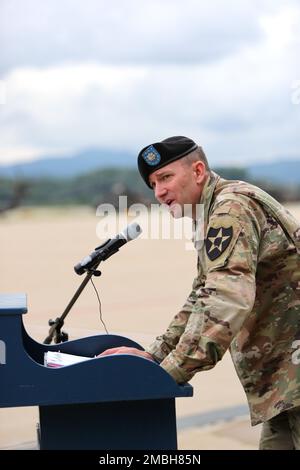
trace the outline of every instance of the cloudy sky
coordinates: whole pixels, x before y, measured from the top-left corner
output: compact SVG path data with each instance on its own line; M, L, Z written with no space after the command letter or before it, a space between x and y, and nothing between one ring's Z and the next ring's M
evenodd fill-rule
M226 164L300 157L300 5L298 0L189 0L31 0L0 0L0 164L77 152L85 148L98 147L122 149L136 153L144 146L172 135L187 135L202 145L212 164Z

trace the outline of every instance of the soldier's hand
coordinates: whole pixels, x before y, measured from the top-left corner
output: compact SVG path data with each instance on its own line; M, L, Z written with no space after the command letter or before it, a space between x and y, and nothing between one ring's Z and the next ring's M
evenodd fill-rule
M153 357L148 353L146 351L142 351L138 349L132 347L128 347L122 346L123 347L119 347L108 349L99 354L97 357L101 357L109 355L126 354L134 355L143 357L150 360L154 361Z

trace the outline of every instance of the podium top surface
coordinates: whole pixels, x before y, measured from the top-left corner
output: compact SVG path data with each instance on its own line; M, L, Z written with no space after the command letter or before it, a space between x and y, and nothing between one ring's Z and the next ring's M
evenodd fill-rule
M16 293L12 294L1 294L0 297L0 315L14 314L25 314L27 311L27 301L26 294L24 293Z

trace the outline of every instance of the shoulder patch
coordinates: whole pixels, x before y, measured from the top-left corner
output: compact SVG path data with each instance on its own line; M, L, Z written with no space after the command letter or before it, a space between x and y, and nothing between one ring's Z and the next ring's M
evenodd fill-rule
M212 217L209 222L205 239L205 252L208 268L217 268L225 265L232 252L241 231L241 226L237 219L227 214L219 214Z
M218 227L211 227L209 228L205 242L206 252L209 259L213 261L219 257L229 246L233 236L233 226L228 227L224 227L221 225Z

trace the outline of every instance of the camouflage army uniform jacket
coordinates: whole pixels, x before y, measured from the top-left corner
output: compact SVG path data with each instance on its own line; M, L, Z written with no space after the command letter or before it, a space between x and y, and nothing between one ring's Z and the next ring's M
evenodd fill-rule
M229 347L237 373L247 395L253 425L268 420L283 411L300 405L300 225L279 203L261 189L244 182L224 180L212 172L205 184L200 201L203 205L204 219L195 223L196 228L204 224L204 241L198 250L198 272L193 284L192 291L182 309L175 317L164 334L158 338L147 350L178 383L189 381L196 372L213 368Z

